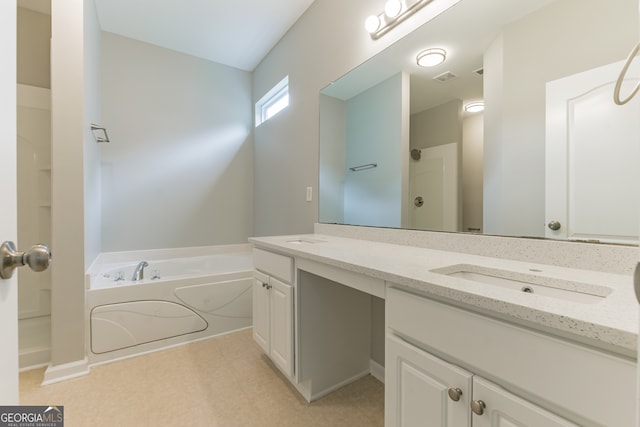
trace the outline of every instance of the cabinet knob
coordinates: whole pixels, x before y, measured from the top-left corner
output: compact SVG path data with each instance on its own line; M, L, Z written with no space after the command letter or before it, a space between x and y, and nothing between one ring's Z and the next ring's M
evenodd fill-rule
M486 406L485 402L481 400L473 400L471 403L471 408L473 412L477 415L482 415L484 414L484 410Z
M262 285L263 288L267 287L269 285L267 283L263 282Z
M267 291L268 290L272 288L272 286L267 284L266 287Z
M552 230L552 231L556 231L560 229L561 228L561 224L559 221L555 220L548 222L548 228Z
M462 395L463 394L461 389L459 388L453 388L453 387L448 389L448 394L449 398L453 401L459 401Z

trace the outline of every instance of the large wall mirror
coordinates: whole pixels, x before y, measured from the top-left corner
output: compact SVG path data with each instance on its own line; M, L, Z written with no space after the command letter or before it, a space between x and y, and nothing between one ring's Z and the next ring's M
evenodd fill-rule
M613 87L626 56L638 40L640 29L637 0L463 0L322 90L320 96L320 167L319 222L385 227L637 244L640 212L640 100L620 108L612 102ZM446 50L445 62L429 68L416 65L417 53L432 47ZM622 92L639 82L640 68L636 63L627 75ZM483 101L484 112L465 111L466 105Z

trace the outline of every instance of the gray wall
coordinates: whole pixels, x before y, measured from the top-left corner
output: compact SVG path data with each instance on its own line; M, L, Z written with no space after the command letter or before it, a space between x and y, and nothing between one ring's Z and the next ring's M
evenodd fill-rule
M112 142L100 145L102 158L102 251L115 251L242 243L252 234L253 196L253 171L251 79L250 73L109 33L102 33L102 97L103 119Z
M483 139L484 117L483 113L473 113L467 115L463 120L462 173L462 231L482 232L483 220Z
M392 77L348 100L346 110L346 168L372 164L378 164L375 168L353 171L346 170L344 190L344 221L348 224L394 227L402 226L403 168L402 159L408 150L403 144L402 137L403 110L402 105L402 86L405 82L402 73Z
M462 100L457 99L448 102L411 115L410 130L410 147L419 149L433 147L454 142L460 144L462 141Z
M320 137L322 142L319 149L323 164L320 170L318 195L319 201L319 220L327 223L344 223L344 182L346 166L345 150L346 142L346 103L340 99L325 95L320 95L321 108L320 125Z
M84 19L85 19L83 56L84 92L84 110L83 135L84 145L83 149L84 179L84 223L85 237L84 245L85 253L84 266L85 272L102 250L102 226L101 205L102 201L100 173L100 147L96 142L90 127L91 123L102 123L101 94L101 33L94 1L90 0L84 0Z
M271 235L313 232L313 225L318 219L317 197L310 203L305 201L305 188L312 185L316 194L318 181L319 90L457 1L453 0L435 0L378 40L373 40L364 29L364 21L368 15L381 13L385 1L357 0L323 0L314 2L296 23L264 59L254 71L254 102L258 100L286 75L289 75L290 107L271 120L256 128L254 134L255 145L254 224L255 235Z

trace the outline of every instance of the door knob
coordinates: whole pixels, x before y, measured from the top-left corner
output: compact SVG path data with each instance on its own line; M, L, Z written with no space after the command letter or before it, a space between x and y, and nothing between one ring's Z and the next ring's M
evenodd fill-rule
M40 272L45 270L50 266L51 260L51 253L49 249L46 245L34 245L26 252L18 252L14 243L10 241L5 241L0 247L0 278L5 279L11 278L15 269L22 266L27 265L35 272Z

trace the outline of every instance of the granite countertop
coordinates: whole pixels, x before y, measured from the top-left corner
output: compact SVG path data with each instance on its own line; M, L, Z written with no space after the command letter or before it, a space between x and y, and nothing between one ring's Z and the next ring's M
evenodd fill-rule
M638 317L638 304L634 294L632 276L576 269L430 249L317 234L263 237L248 239L257 247L268 249L377 278L396 284L407 290L546 332L635 358L637 353ZM521 292L432 271L437 269L445 273L453 266L470 265L480 272L497 270L515 279L526 277L563 284L576 283L589 289L611 291L606 297L596 302L574 302L553 297Z

